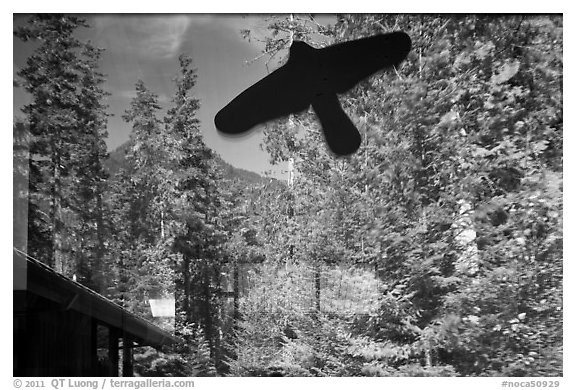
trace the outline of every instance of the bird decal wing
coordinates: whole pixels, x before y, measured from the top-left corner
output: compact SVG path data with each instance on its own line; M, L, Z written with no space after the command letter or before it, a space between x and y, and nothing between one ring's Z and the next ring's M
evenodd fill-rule
M259 124L307 109L311 104L310 85L314 78L310 73L302 74L310 60L312 53L302 54L308 58L301 58L299 51L303 44L313 51L317 50L301 42L290 47L290 57L286 64L279 68L244 91L218 112L215 118L216 129L226 134L239 134L249 130Z

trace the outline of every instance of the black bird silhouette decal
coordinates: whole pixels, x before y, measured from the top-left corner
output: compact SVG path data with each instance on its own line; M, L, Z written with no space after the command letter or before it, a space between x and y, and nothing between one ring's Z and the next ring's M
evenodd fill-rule
M405 32L393 32L337 44L320 49L316 49L301 41L294 41L289 50L289 58L285 64L240 94L215 115L215 125L218 130L227 134L239 134L247 131L255 126L277 118L300 112L312 106L320 122L328 146L336 155L348 155L355 152L361 144L361 137L358 130L343 110L337 96L349 90L362 80L380 70L398 66L407 56L411 48L411 39Z

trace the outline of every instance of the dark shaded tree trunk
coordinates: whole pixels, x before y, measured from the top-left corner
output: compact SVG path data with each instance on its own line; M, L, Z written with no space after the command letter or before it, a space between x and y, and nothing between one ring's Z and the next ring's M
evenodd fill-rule
M233 286L233 314L234 330L237 330L239 328L240 312L239 301L240 297L239 290L239 271L240 273L238 261L236 261L234 265Z
M53 265L56 271L69 276L69 266L64 254L64 236L63 232L64 226L62 219L62 204L61 195L62 189L61 182L60 159L57 154L53 159L54 163L51 209L51 217L53 248L54 252L53 257L54 264Z
M318 263L315 267L314 277L315 285L315 299L316 311L319 312L321 311L321 267Z

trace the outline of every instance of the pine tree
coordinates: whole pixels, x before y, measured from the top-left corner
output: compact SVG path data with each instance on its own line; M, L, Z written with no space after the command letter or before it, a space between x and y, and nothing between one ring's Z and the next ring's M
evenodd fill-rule
M221 243L224 211L218 182L220 175L216 168L213 153L203 142L196 113L199 108L199 100L193 96L196 76L190 57L181 56L180 61L180 73L175 82L176 89L172 104L163 120L158 119L159 105L157 96L140 81L136 85L136 95L123 118L133 126L127 157L128 166L116 175L111 207L115 211L114 224L118 229L118 239L115 244L118 254L116 291L123 296L123 304L141 313L146 313L145 301L149 298L162 298L173 295L176 301L176 330L184 337L193 339L197 331L187 332L199 326L206 339L213 363L221 367L220 304L220 275Z
M72 152L77 161L73 167L78 195L73 206L78 215L78 223L75 230L78 243L76 244L80 275L86 279L80 281L100 292L104 287L104 277L105 261L107 260L105 242L108 231L103 199L107 186L108 175L103 164L108 157L104 140L107 136L107 107L104 103L104 99L108 94L101 88L104 81L104 75L96 71L103 50L86 43L83 49L79 72L81 76L81 87L78 112L81 143L75 144Z
M57 271L70 276L76 274L87 283L91 284L89 272L77 263L88 257L93 264L100 264L104 255L101 213L88 213L81 206L86 196L96 199L101 195L86 195L91 192L102 194L102 189L96 189L105 179L101 161L106 157L104 141L106 121L105 106L102 101L105 95L101 88L103 76L96 71L101 51L74 38L73 32L80 27L87 27L84 20L74 16L52 14L33 15L26 26L16 29L15 36L25 41L39 41L39 46L28 59L26 66L19 71L20 83L31 96L31 103L22 108L30 132L29 171L30 176L28 217L29 235L28 253L54 267ZM100 233L94 234L95 246L80 243L82 235L78 235L77 224L88 225L95 219Z
M178 313L183 314L183 323L194 323L201 326L217 368L221 366L220 311L221 299L220 293L221 239L223 235L223 222L221 217L225 212L218 183L221 177L216 167L213 152L204 144L196 114L200 106L199 100L193 96L196 80L196 71L192 66L192 59L183 55L179 57L180 65L180 75L175 79L176 90L172 101L173 105L168 111L165 120L165 146L167 154L162 191L163 200L158 202L166 205L164 212L167 227L174 240L173 249L181 256L177 268L176 290L179 294L176 298Z
M112 231L114 239L112 245L116 254L115 283L111 288L122 305L142 315L148 315L147 298L164 298L149 295L170 290L171 277L160 279L160 275L166 276L166 270L160 266L170 258L159 254L165 252L161 228L161 210L156 201L159 196L162 171L161 163L165 154L162 138L162 124L158 117L159 109L158 96L147 88L143 81L139 80L135 85L136 94L123 118L133 126L126 158L127 166L116 174L112 184L108 207L112 213Z

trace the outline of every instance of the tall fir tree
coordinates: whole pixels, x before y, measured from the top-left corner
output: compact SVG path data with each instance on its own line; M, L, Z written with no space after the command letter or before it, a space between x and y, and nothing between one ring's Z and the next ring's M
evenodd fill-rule
M76 162L73 166L77 194L73 206L77 213L78 219L75 235L76 241L76 253L79 273L85 280L80 281L98 291L102 291L105 285L105 268L109 259L105 243L108 232L109 226L103 200L107 185L108 174L105 169L104 163L108 156L105 140L107 136L107 106L104 101L109 94L103 90L102 85L105 80L104 75L96 70L102 54L103 50L95 47L88 43L82 48L82 60L79 65L81 89L78 103L79 133L80 143L74 145L71 153L75 155Z
M185 324L193 323L201 326L218 369L221 367L221 340L220 323L221 303L220 286L222 253L221 244L223 236L223 217L225 213L220 187L221 174L215 160L215 155L204 143L200 129L200 123L196 116L201 102L193 95L197 76L190 57L183 55L179 58L180 72L175 81L175 92L172 100L173 106L169 109L165 118L165 144L167 155L162 193L164 198L161 202L168 206L164 211L164 218L172 222L167 226L173 238L173 248L180 256L176 280L177 308L181 321Z
M57 271L70 276L76 274L88 284L92 283L89 268L78 266L85 257L95 266L101 263L104 256L101 212L93 213L98 208L91 204L88 211L84 208L86 197L97 199L101 196L103 180L107 179L101 164L107 155L104 142L106 122L105 106L103 102L105 94L102 89L103 77L97 70L101 51L75 38L74 33L78 27L88 27L84 20L75 16L52 14L44 14L31 16L27 25L16 29L15 36L25 41L38 41L39 45L28 59L26 65L18 73L20 83L31 96L31 102L22 108L30 132L29 161L28 253L54 267ZM77 224L88 226L95 222L97 226L87 239L78 234ZM89 240L98 244L81 244L81 240ZM101 195L86 195L94 192Z
M112 245L116 254L115 265L115 282L111 287L117 300L125 307L142 315L146 315L149 311L146 302L150 295L150 291L156 284L151 281L157 274L154 259L150 258L158 244L162 241L160 210L155 201L159 196L161 177L161 163L165 154L162 142L162 123L158 116L161 108L158 101L158 96L147 88L143 81L139 80L135 85L136 95L123 116L125 121L133 125L126 157L127 163L115 176L111 186L111 193L108 199L108 207L112 214L113 238ZM166 285L171 282L166 279Z

